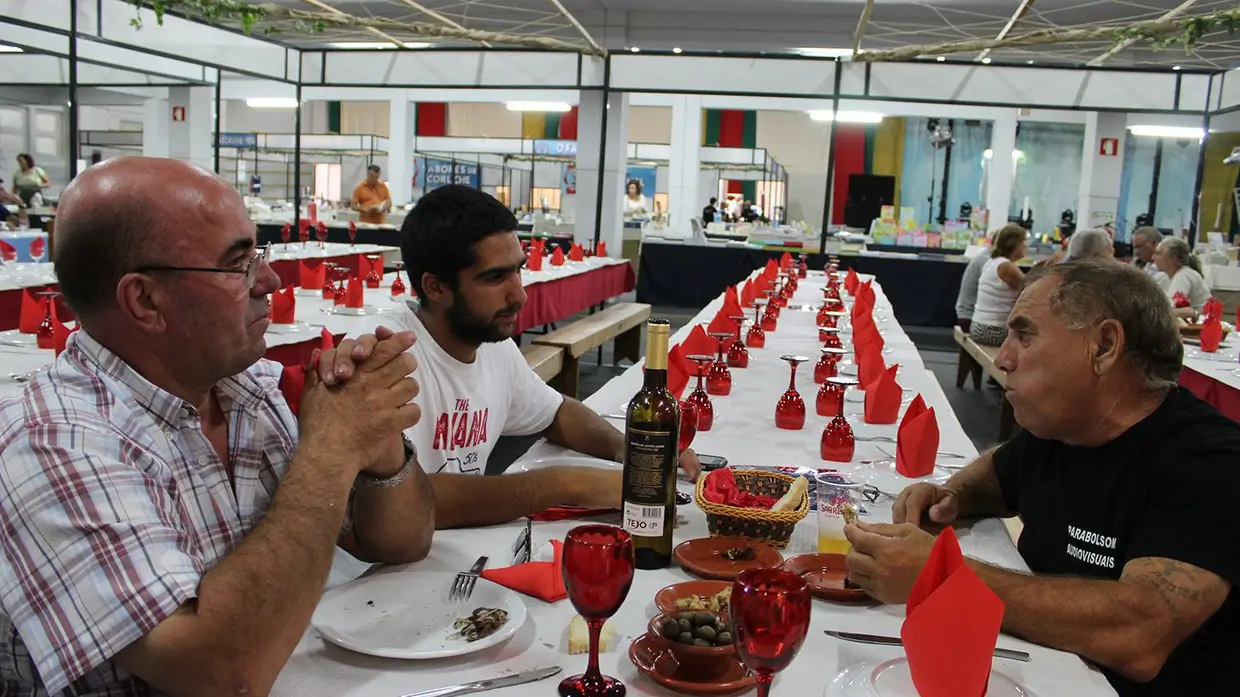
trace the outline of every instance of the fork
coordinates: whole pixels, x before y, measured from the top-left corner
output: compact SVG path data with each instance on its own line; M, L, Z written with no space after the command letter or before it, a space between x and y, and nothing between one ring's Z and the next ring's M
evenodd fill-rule
M485 567L488 560L487 556L481 556L469 571L465 572L461 572L457 574L450 592L450 599L458 602L462 602L469 599L472 595L477 580L481 572Z

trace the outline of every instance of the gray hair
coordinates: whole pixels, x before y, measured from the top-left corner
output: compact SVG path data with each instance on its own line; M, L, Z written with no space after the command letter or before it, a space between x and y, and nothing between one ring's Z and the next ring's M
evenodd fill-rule
M1183 347L1175 317L1165 295L1154 280L1142 271L1131 266L1107 260L1083 259L1037 269L1027 275L1022 290L1043 279L1058 281L1058 286L1050 291L1049 304L1054 315L1063 317L1071 330L1083 330L1108 319L1118 320L1124 331L1124 358L1143 377L1147 390L1164 392L1177 386L1183 359Z
M1133 233L1132 244L1139 244L1138 238L1145 238L1157 242L1161 240L1163 236L1161 232L1156 228L1152 226L1143 226L1137 228Z
M1201 270L1200 262L1192 252L1187 242L1182 239L1170 236L1165 238L1158 244L1165 249L1165 253L1173 259L1179 266L1191 268L1200 274Z
M1113 244L1108 234L1100 229L1087 229L1076 232L1069 239L1068 256L1071 260L1095 258L1101 258L1106 259L1113 258L1114 252Z

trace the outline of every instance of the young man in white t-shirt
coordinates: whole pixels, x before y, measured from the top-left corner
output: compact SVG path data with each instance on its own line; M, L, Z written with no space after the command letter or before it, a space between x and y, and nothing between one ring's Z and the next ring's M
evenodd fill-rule
M487 460L499 436L543 435L552 442L598 458L623 461L624 435L583 404L552 389L534 373L513 341L518 313L526 299L520 272L526 260L515 232L517 220L501 202L479 190L453 185L439 188L422 197L402 225L402 251L412 288L421 302L411 302L396 315L381 315L375 323L397 331L411 330L418 340L410 350L417 359L416 377L421 390L414 400L423 413L418 424L406 432L417 449L420 466L429 474L436 493L436 523L439 528L486 525L506 522L559 504L592 508L617 508L621 499L620 471L583 467L562 467L500 477L484 477ZM681 457L681 467L696 477L700 467L695 454L689 449Z

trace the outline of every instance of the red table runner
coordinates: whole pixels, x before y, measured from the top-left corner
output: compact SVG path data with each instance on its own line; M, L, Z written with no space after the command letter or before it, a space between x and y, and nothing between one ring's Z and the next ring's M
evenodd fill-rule
M1209 376L1196 371L1188 367L1183 367L1179 379L1180 384L1192 391L1195 395L1215 408L1223 414L1234 421L1240 422L1240 391Z
M527 301L518 316L516 331L521 333L533 328L565 319L633 289L635 282L635 275L629 263L611 265L563 278L532 284L525 287Z

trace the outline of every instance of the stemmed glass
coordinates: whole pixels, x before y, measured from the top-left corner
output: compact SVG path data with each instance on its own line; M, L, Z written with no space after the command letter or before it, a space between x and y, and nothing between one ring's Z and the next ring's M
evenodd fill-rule
M681 411L678 446L678 452L682 453L689 448L698 430L698 412L695 404L686 399L680 403Z
M39 349L55 349L55 335L52 317L53 305L61 293L56 291L41 291L36 294L44 299L45 316L36 330L36 344Z
M281 239L283 243L284 248L287 249L288 245L291 238L291 224L286 223L281 229L280 234Z
M406 286L402 279L402 274L405 263L402 261L395 261L394 265L396 268L396 277L391 287L391 296L398 296L406 293Z
M777 290L776 301L777 306L781 308L786 307L788 303L788 299L791 294L791 290L789 287L789 281L788 274L784 272L780 272L778 276L779 280L779 286Z
M791 298L798 288L799 284L796 273L790 269L786 275L784 290L785 297L789 299Z
M780 358L789 363L791 370L789 387L778 401L775 412L775 421L777 428L785 430L799 430L804 427L806 415L806 406L796 387L796 374L799 364L808 361L809 357L793 355L785 355Z
M616 613L628 595L633 580L635 563L634 551L630 534L616 527L603 525L588 525L574 528L567 534L562 553L563 580L570 602L585 620L589 634L589 658L586 673L565 678L557 688L561 697L623 697L627 689L618 679L602 675L598 661L600 632L605 621Z
M333 298L335 305L341 306L346 304L347 290L345 282L349 275L349 268L343 265L334 265L333 268L338 278L339 285L335 289Z
M714 360L713 356L703 355L688 355L687 359L692 361L698 366L695 374L697 378L697 384L695 389L684 402L693 406L697 415L697 430L701 432L709 431L713 424L713 406L707 392L704 388L704 380L709 366Z
M743 315L739 316L731 316L730 319L736 324L736 332L727 354L727 363L729 367L744 369L748 367L749 359L749 355L746 346L742 341L741 330L746 318Z
M381 284L382 278L380 273L376 271L377 262L381 262L382 254L368 254L364 256L368 262L369 271L365 278L365 283L367 288L379 288Z
M823 384L828 378L835 377L838 371L837 366L842 357L846 354L846 350L841 347L823 347L821 350L821 356L815 366L814 373L814 380L816 384Z
M731 393L732 377L724 356L726 342L732 335L728 333L711 332L707 334L716 339L718 346L718 357L711 366L707 375L707 392L712 395L725 396Z
M746 342L750 347L757 348L763 348L765 344L765 333L762 326L762 308L766 303L754 301L755 313L755 318L753 324L748 331L746 338Z
M798 654L808 633L811 611L811 599L806 584L800 575L776 569L752 569L741 572L734 579L729 607L729 622L738 656L747 668L757 674L757 697L768 697L774 674L786 668Z
M835 405L836 411L833 418L825 425L820 444L820 454L823 460L838 462L850 462L853 458L855 450L855 435L844 414L843 404L845 391L849 387L859 384L856 379L840 377L827 379L819 395L819 415L828 415L823 413L822 396L828 385L835 385L839 389L833 389L831 393L838 393L838 401Z
M845 393L847 387L859 384L858 380L854 377L842 376L827 377L818 391L816 402L816 411L819 416L832 417L842 413Z
M768 290L763 293L769 297L766 304L766 310L762 317L761 326L764 331L775 331L779 314L779 308L776 302L776 298L777 292Z
M348 227L348 235L350 242L350 246L355 248L356 244L356 240L358 232L356 222L350 220Z
M324 284L322 288L322 298L325 300L334 300L336 294L335 279L336 269L339 267L335 264L330 262L323 262L324 270Z
M308 242L310 237L310 223L308 219L297 219L299 240L303 245L303 249Z
M328 234L326 223L320 220L316 225L315 230L316 234L316 238L319 243L320 249L324 249Z
M799 255L797 270L797 276L802 279L807 278L808 270L807 255L803 253Z
M836 348L842 348L842 343L839 338L838 333L838 328L832 327L818 327L819 338L823 343L823 347Z

